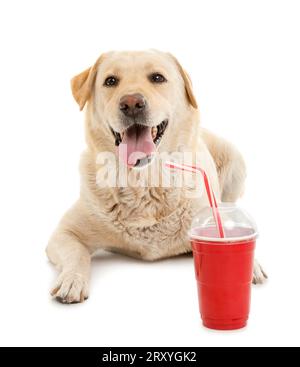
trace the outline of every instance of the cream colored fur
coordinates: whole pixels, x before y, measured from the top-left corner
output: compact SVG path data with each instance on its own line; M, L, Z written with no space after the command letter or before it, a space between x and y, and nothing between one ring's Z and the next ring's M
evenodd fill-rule
M90 271L91 256L98 249L106 249L116 251L146 260L154 260L189 252L191 248L187 236L187 231L196 212L208 203L204 197L195 199L187 196L188 187L177 188L145 187L100 188L97 184L96 179L98 172L106 168L97 163L97 153L107 151L115 153L114 139L108 125L116 129L120 128L118 105L121 96L130 93L140 93L144 95L150 107L149 123L154 125L168 117L169 125L158 148L159 152L170 151L180 151L201 152L203 159L201 163L208 175L219 200L234 201L244 192L245 166L240 153L230 144L200 127L197 106L189 78L178 62L172 55L152 50L144 52L113 52L102 55L93 66L72 79L72 92L81 109L87 104L85 114L85 123L87 150L82 154L80 167L81 179L81 190L79 199L64 215L49 242L47 252L49 259L58 267L60 274L50 293L64 303L80 302L88 297L88 287ZM153 86L147 79L147 73L157 71L167 76L168 82L160 86ZM120 76L120 85L116 88L103 88L103 79L111 74ZM254 282L263 282L264 276L257 264L254 276ZM144 170L131 169L130 173L133 181L143 174Z

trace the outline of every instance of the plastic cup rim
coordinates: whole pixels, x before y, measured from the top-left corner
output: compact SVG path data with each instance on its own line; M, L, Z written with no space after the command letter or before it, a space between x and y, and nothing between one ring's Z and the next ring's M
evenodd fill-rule
M191 240L197 240L205 242L217 242L221 243L234 242L241 242L247 240L256 239L258 236L259 235L257 231L256 231L251 234L245 236L233 237L226 237L222 238L218 237L210 237L198 236L191 233L192 232L190 229L189 233L188 233Z

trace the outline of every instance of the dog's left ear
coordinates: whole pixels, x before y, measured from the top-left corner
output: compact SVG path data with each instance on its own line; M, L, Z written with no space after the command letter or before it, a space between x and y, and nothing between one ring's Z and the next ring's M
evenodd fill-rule
M97 73L97 69L100 63L102 57L99 57L95 64L91 67L82 72L71 79L71 88L73 96L80 108L81 111L91 96L93 87L96 77Z
M191 80L188 74L183 68L177 59L171 54L169 54L177 66L178 69L183 79L185 87L187 98L190 104L196 109L198 108L197 102L196 100L193 92Z

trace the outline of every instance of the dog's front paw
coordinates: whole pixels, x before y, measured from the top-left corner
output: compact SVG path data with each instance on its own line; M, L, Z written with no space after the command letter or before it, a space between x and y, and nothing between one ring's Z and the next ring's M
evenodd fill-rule
M60 302L69 304L82 302L88 298L88 279L83 275L79 273L75 272L62 272L59 276L53 287L51 291L51 295L56 298Z
M252 283L255 284L262 284L265 282L268 277L267 275L261 266L256 259L255 261L254 259L254 265L253 276Z

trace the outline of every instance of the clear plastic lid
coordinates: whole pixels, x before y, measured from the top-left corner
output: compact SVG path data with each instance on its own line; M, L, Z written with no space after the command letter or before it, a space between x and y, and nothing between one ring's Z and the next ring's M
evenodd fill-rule
M240 241L258 237L257 236L258 234L256 224L250 215L245 211L237 206L233 203L221 203L218 207L224 232L224 238L220 238L220 235L216 225L215 219L211 208L207 207L200 211L193 221L189 234L192 239L205 240L203 241L224 242Z

